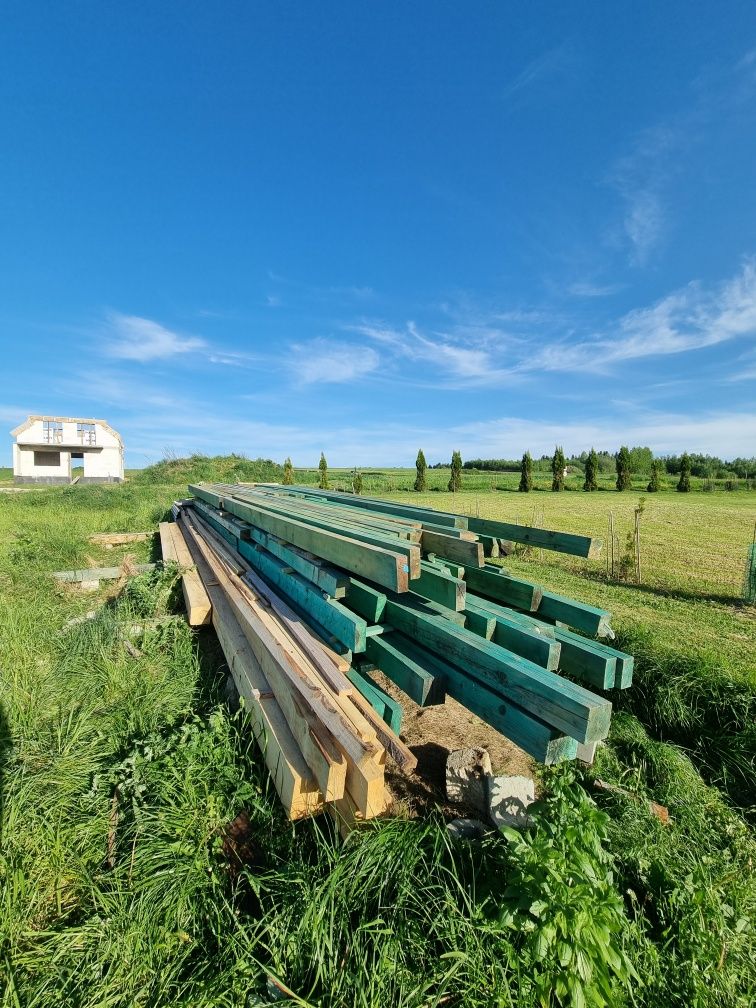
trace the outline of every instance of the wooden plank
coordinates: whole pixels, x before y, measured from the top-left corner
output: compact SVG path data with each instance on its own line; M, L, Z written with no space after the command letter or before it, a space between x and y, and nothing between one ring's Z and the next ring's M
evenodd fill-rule
M182 569L182 590L189 625L195 627L207 625L211 622L211 603L206 590L196 570L193 558L187 547L182 534L174 521L170 523L160 523L159 530L164 559L168 551L168 559L178 564Z
M484 640L465 628L461 628L436 615L426 607L413 602L403 602L398 596L388 594L385 621L434 653L465 669L474 669L476 676L495 689L502 691L508 699L546 723L581 742L587 742L603 739L608 734L611 710L609 702L492 642Z
M401 706L378 686L371 678L367 672L353 667L346 673L349 679L369 704L394 733L398 734L401 729L402 711Z
M375 728L378 739L386 752L394 761L400 770L406 774L411 774L417 767L417 758L396 733L394 733L382 720L357 690L354 695L350 698L356 707L363 713L365 717Z
M605 636L613 638L614 633L610 625L611 614L607 611L544 590L537 612L538 616L566 623L569 627L582 631L591 636Z
M481 569L471 568L465 572L465 579L469 588L477 594L485 596L526 611L534 611L538 609L543 596L543 589L537 585L523 579L514 577L500 569L486 565Z
M101 580L114 580L129 574L145 573L155 568L156 563L148 563L105 568L89 568L77 570L51 572L50 576L58 581L74 583Z
M322 808L324 799L317 786L315 779L300 750L254 654L220 586L212 583L215 579L201 557L197 559L211 599L213 623L237 689L245 704L254 736L260 748L277 792L290 819L296 819L316 813Z
M352 578L343 603L364 618L370 624L375 624L380 621L385 609L386 599L385 594L357 579Z
M453 538L443 534L423 530L422 544L423 550L446 558L465 567L482 567L484 562L483 547L479 541L472 542Z
M507 700L487 684L438 655L429 653L399 633L391 638L395 648L422 668L453 698L538 760L548 765L575 758L578 743Z
M599 555L602 545L602 540L585 536L508 523L494 520L470 517L468 521L468 527L471 531L481 534L532 546L582 557L593 558Z
M237 516L295 546L313 553L325 560L335 564L378 584L400 592L407 591L409 582L409 564L403 555L302 523L266 512L259 508L233 501L227 501L226 509ZM201 487L191 486L190 490L203 499L210 498L210 503L220 502L219 496Z
M199 535L188 529L192 546L204 557L221 586L266 677L270 683L292 731L308 763L317 777L317 772L310 759L320 762L318 754L308 742L303 722L325 750L329 748L329 735L352 760L359 761L376 754L376 747L358 738L330 695L326 694L322 684L308 669L297 662L296 654L284 634L272 633L264 618L239 592L211 554ZM328 755L339 763L329 750Z
M483 599L479 600L473 596L468 601L466 613L474 612L493 615L495 623L491 637L495 643L551 671L558 669L561 647L557 639L552 635L544 635L532 629L526 628L510 618L508 613L492 603L488 607Z
M402 650L404 640L400 634L395 633L386 637L371 638L368 643L366 654L376 667L416 703L422 707L443 703L445 692L443 681L429 672L410 655L406 647Z
M429 521L441 525L463 529L468 528L468 520L465 516L439 511L434 509L416 506L412 506L361 495L358 498L351 494L347 494L336 491L323 491L315 488L293 487L283 487L284 492L295 496L304 493L333 500L356 509L376 511L420 521Z
M239 540L253 540L304 577L311 581L333 598L340 599L344 596L348 582L348 575L324 564L315 556L285 543L281 540L236 518L217 511L203 501L197 500L192 504L218 532L222 527L228 536L232 536L235 543Z
M239 541L239 552L252 566L262 576L285 595L288 600L293 600L301 608L312 614L317 621L353 652L359 653L365 650L367 624L363 618L354 614L341 603L328 597L315 586L256 544Z
M411 587L413 592L455 611L462 611L465 607L466 586L464 580L453 577L446 569L440 569L433 564L426 561L421 561L420 578L413 579Z

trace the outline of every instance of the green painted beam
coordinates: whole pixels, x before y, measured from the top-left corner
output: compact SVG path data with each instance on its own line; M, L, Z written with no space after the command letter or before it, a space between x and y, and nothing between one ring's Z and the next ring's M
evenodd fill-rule
M365 620L355 615L339 602L328 597L315 586L256 544L240 540L239 552L266 581L282 591L287 600L293 600L302 609L308 612L328 631L355 653L365 651L367 625Z
M370 624L380 623L386 604L386 594L352 577L344 599L344 604L364 618Z
M395 502L389 502L382 499L364 496L355 497L355 495L332 491L292 486L279 488L290 495L309 494L335 501L356 509L381 512L420 521L427 521L446 526L463 529L468 528L468 518L464 516L413 505L406 505ZM261 484L265 486L278 486L273 484Z
M419 545L398 537L385 535L374 530L367 530L355 524L340 523L338 515L328 516L317 515L292 510L269 499L260 498L259 501L249 497L243 499L235 497L224 499L224 504L229 511L236 513L232 504L240 504L262 509L265 513L272 514L340 535L403 555L408 558L410 576L415 576L419 573L420 553Z
M555 671L560 667L559 663L561 647L559 641L552 636L547 636L524 627L509 618L506 613L494 611L501 607L487 608L485 601L472 598L468 602L465 612L469 615L470 611L485 615L489 614L496 620L491 639L500 646L550 671Z
M443 658L424 650L400 634L395 634L391 640L396 649L432 677L438 686L442 684L449 695L542 763L549 765L576 758L577 742L509 701L477 676L462 670Z
M617 661L610 649L599 643L587 639L562 628L555 628L556 639L561 643L560 669L587 684L605 690L612 688L615 682Z
M543 589L537 585L523 579L511 576L499 568L486 565L481 568L471 568L465 571L465 579L469 589L477 594L489 597L497 601L528 611L536 611L543 597Z
M413 592L455 611L463 611L465 602L466 589L464 580L452 576L449 571L426 561L421 561L420 577L412 580L411 588Z
M349 580L347 575L321 563L317 557L286 544L279 539L238 519L219 512L203 501L195 501L193 505L223 538L238 550L236 540L241 539L253 540L333 598L340 599L344 597Z
M466 567L479 568L483 566L484 560L482 544L478 541L470 541L454 538L440 533L423 530L422 545L423 550L439 557L443 557Z
M407 558L393 551L381 548L274 514L248 504L228 500L223 509L282 540L366 579L399 592L407 592L409 585L409 566ZM220 496L200 486L191 486L190 491L202 499L219 506L223 503Z
M370 676L366 671L352 667L345 673L349 679L371 706L387 724L396 735L400 733L402 719L402 709L399 703L385 692Z
M544 590L537 612L538 616L567 624L571 628L579 630L591 636L602 636L615 637L610 625L611 614L607 611Z
M421 665L405 638L396 632L384 637L370 638L367 643L366 657L419 706L428 706L443 703L445 692L443 683Z
M608 701L512 652L438 616L428 607L388 593L384 621L429 650L454 664L471 671L491 688L502 691L507 698L540 720L581 742L591 742L605 738L609 729L611 705Z
M467 527L472 531L480 534L582 557L596 557L600 551L603 541L585 536L479 518L469 518Z

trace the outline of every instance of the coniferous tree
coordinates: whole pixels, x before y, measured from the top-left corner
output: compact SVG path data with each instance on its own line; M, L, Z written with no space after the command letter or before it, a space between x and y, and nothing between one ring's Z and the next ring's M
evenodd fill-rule
M585 461L585 479L583 489L586 492L598 490L597 480L598 462L598 457L596 451L592 448Z
M680 462L680 477L676 488L678 492L690 492L690 482L691 468L690 457L686 451L681 457Z
M630 463L630 455L627 446L622 446L615 457L617 476L616 485L617 491L624 491L631 488Z
M319 483L318 485L320 489L328 489L328 477L327 468L328 470L326 459L323 453L321 451L321 456L319 464Z
M421 448L418 452L416 460L416 469L417 473L414 485L414 490L417 492L424 492L426 489L426 470L427 466L425 457Z
M462 480L462 461L460 451L454 451L452 456L451 465L451 473L448 485L448 490L452 492L457 492L461 490Z
M660 463L655 459L652 463L650 482L647 487L647 492L658 492L660 489Z
M355 495L361 495L363 487L363 483L362 474L356 468L353 470L352 479L353 491Z
M291 485L294 483L292 462L289 456L287 457L284 463L283 472L283 485Z
M530 492L532 489L532 459L528 450L522 455L521 468L521 476L518 490L521 492Z
M551 465L553 477L552 484L552 491L556 492L564 490L565 459L563 450L561 446L556 446Z

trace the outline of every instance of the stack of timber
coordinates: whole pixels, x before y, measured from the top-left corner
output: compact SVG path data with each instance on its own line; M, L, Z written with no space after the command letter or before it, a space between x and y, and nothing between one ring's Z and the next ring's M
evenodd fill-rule
M406 772L417 766L415 757L363 697L348 676L351 664L308 628L286 600L270 587L240 553L230 548L196 509L174 505L174 522L159 526L165 559L181 565L189 621L202 626L205 610L215 629L234 682L250 716L251 725L283 805L292 820L311 815L327 807L344 829L384 812L391 798L385 787L384 772L387 751Z
M594 556L601 543L587 537L530 528L308 487L215 484L190 486L192 498L175 507L174 545L180 531L190 554L188 572L199 576L209 597L213 621L240 690L258 719L257 738L268 739L274 726L286 743L277 745L299 769L298 803L292 801L291 769L285 793L276 776L279 756L267 762L285 805L297 816L336 802L354 818L380 814L384 805L382 769L386 751L408 771L415 760L400 740L402 706L380 686L373 673L378 670L418 704L428 706L452 697L538 760L549 765L576 757L578 746L593 746L610 731L611 702L593 691L629 687L634 659L595 638L613 638L608 612L547 591L490 561L519 541L580 556ZM381 780L371 791L362 767ZM270 708L279 719L268 725L262 715Z

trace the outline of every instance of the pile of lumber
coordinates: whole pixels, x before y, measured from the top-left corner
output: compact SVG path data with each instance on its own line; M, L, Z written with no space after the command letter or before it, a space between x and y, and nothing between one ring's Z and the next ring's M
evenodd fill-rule
M251 725L283 805L292 820L311 815L327 807L342 827L351 828L357 821L372 818L384 812L391 798L385 787L384 771L387 751L406 772L415 768L416 758L363 697L347 676L351 664L309 629L285 599L260 578L253 566L223 541L197 510L178 504L174 506L174 522L159 525L164 560L177 563L182 570L187 613L194 626L212 621L236 686L250 716Z
M513 543L525 543L585 557L595 555L601 544L587 537L509 524L309 487L215 484L190 486L192 498L175 507L176 525L160 534L189 579L199 579L208 595L209 612L238 685L258 721L256 731L267 747L266 758L284 804L295 817L336 801L355 818L367 818L384 810L383 763L387 752L407 770L415 761L399 738L402 708L374 677L377 669L419 705L439 704L449 695L546 765L576 757L579 746L589 748L608 735L611 701L592 691L628 687L632 680L633 658L595 638L613 638L608 612L553 593L508 572L492 561L511 551ZM286 787L275 775L287 765Z

